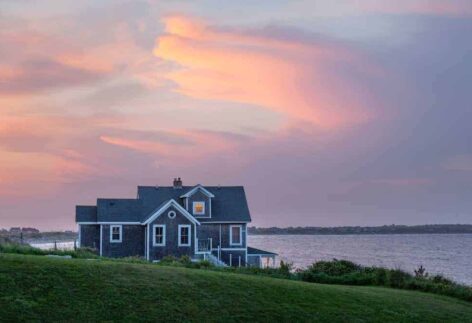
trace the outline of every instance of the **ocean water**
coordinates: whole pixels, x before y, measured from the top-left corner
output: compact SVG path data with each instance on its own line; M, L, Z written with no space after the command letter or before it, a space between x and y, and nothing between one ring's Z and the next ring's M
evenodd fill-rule
M413 270L423 265L430 274L441 274L456 281L472 286L472 234L390 234L386 235L248 235L248 241L250 246L277 253L276 264L281 260L292 262L295 267L303 268L318 260L345 259L367 266L380 266L394 269L398 268L413 273ZM57 242L57 249L73 249L73 242ZM54 243L30 243L34 246L44 249L54 249Z
M386 235L248 235L249 246L275 252L279 255L276 262L282 260L292 262L295 267L303 268L318 260L345 259L367 266L379 266L405 270L411 273L422 264L430 274L441 274L458 282L472 285L472 234L390 234Z

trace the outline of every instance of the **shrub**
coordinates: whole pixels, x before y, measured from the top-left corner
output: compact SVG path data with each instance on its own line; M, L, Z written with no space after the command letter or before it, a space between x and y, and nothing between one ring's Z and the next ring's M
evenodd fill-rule
M405 287L408 281L412 279L411 275L399 269L395 269L393 270L389 270L387 276L387 282L388 286L397 288L401 288Z
M421 266L417 268L419 269L414 270L415 276L417 278L426 278L428 277L428 273L427 273L425 268L421 265L419 265Z
M293 263L285 262L282 259L280 262L279 271L280 273L288 276L289 275L290 275L293 270Z
M454 282L451 280L447 278L442 275L438 274L431 277L431 280L435 283L449 285L454 285Z
M191 259L188 255L184 255L180 257L179 262L183 265L189 267L192 263Z
M334 259L331 261L320 261L313 264L306 269L314 273L324 273L331 276L340 276L351 273L361 271L362 267L352 262L345 260L340 260Z

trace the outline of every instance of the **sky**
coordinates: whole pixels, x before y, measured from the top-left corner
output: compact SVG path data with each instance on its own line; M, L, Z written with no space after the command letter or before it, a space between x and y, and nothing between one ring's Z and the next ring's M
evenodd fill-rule
M209 1L35 0L0 1L0 227L31 226L46 230L75 229L75 205L94 205L97 197L135 198L137 185L171 185L173 177L181 177L185 185L244 185L255 226L320 226L453 223L472 223L472 2L468 0L313 0Z

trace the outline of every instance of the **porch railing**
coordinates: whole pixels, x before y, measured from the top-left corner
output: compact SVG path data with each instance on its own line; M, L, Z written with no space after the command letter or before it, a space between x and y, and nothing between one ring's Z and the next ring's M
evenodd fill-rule
M212 248L212 239L210 238L206 239L198 239L198 251L201 252L211 252Z

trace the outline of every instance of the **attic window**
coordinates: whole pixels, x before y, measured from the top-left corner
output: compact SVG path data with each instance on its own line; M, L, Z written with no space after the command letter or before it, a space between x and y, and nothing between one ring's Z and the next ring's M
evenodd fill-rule
M193 202L193 214L196 215L204 215L205 213L205 203L200 201L201 202Z

